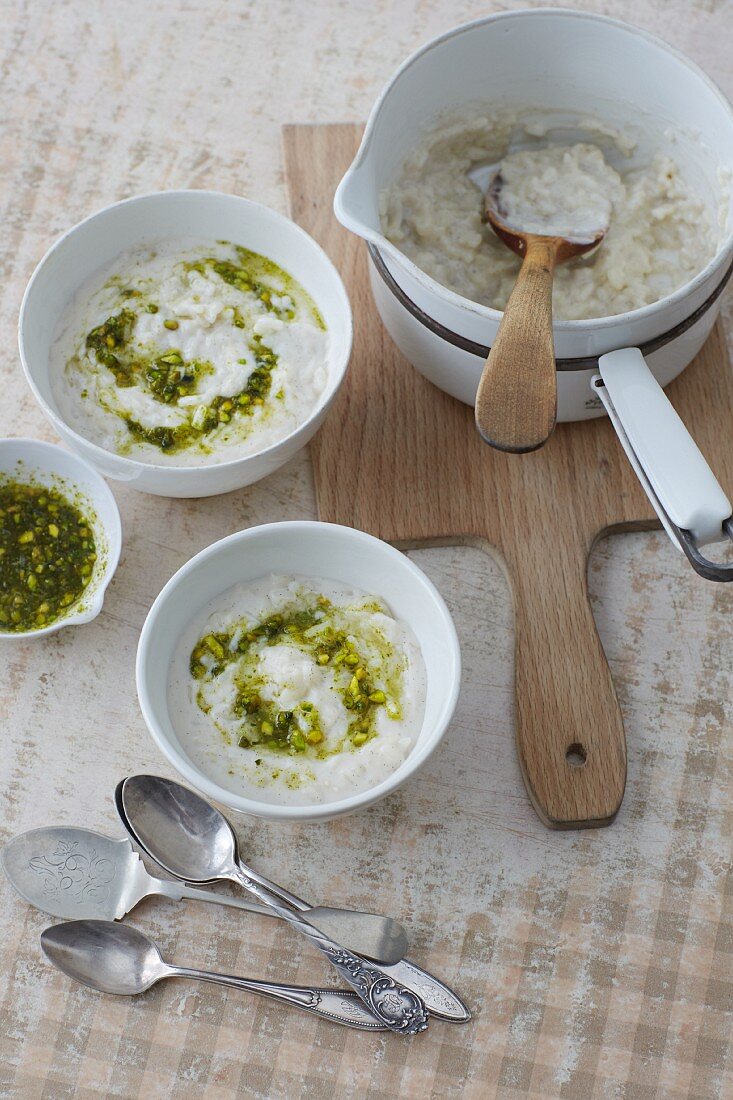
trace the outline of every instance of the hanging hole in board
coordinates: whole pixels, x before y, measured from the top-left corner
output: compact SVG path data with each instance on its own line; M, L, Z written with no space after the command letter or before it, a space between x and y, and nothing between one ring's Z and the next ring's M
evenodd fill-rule
M584 765L587 759L587 754L583 745L576 742L570 745L566 752L566 759L569 765L573 767L580 767Z

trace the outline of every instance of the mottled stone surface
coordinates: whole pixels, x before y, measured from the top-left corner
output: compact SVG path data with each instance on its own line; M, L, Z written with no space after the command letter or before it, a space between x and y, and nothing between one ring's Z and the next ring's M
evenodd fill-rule
M590 565L594 607L620 697L630 744L626 802L612 830L554 835L542 828L527 802L512 744L512 604L499 568L477 549L445 548L413 552L454 610L464 648L464 684L456 719L440 750L415 782L365 813L333 824L289 828L248 821L241 831L254 864L305 896L392 911L409 924L414 959L454 981L476 1014L462 1029L434 1022L428 1034L412 1042L353 1033L232 991L173 982L132 1001L109 999L74 986L43 963L37 936L48 922L0 883L0 1090L7 1097L348 1097L626 1097L713 1098L733 1095L731 1060L733 921L731 878L733 592L697 580L661 534L615 536L598 546ZM157 188L187 186L235 191L284 210L278 127L288 121L361 119L394 66L415 46L452 24L486 12L485 3L426 0L246 4L218 0L25 3L2 1L1 61L0 434L54 438L20 376L14 328L24 283L51 240L76 220L111 200ZM52 822L84 824L115 834L113 784L130 771L170 771L147 735L134 694L134 655L140 625L160 586L190 555L225 534L257 522L315 515L309 457L304 453L267 481L226 498L163 502L115 485L125 531L123 558L102 615L91 625L31 644L4 644L0 658L0 837ZM189 905L143 903L135 917L174 961L282 980L327 980L321 961L272 922ZM629 18L679 45L733 94L733 5L727 0L610 0L576 6Z

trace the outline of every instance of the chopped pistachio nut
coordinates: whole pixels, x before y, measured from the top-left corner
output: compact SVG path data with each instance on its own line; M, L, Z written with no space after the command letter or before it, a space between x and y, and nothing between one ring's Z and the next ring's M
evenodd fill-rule
M48 626L62 615L66 609L80 597L92 577L97 555L95 543L88 521L76 505L55 489L19 482L0 482L0 631L28 631Z

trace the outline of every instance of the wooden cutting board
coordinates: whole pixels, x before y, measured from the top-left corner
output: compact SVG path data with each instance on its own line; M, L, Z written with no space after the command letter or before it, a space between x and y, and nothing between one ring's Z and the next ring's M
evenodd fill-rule
M293 217L323 246L342 274L354 311L355 339L349 375L312 448L320 519L360 528L398 545L479 541L502 562L513 592L516 621L515 654L517 750L527 790L540 817L550 828L584 828L611 824L620 806L626 779L626 743L619 705L589 603L586 566L594 541L610 531L660 526L606 419L559 425L546 447L529 455L505 455L482 444L474 427L473 410L433 387L400 355L382 326L369 290L366 246L339 226L331 210L334 189L358 149L361 125L286 126L283 133L286 175ZM733 491L733 382L719 326L695 361L667 391L728 493Z

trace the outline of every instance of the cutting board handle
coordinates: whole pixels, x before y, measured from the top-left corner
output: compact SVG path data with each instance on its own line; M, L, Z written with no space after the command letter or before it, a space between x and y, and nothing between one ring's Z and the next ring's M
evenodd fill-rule
M550 554L541 528L529 533L514 562L504 548L514 590L515 622L516 736L519 759L526 786L537 812L548 828L561 829L598 827L611 824L621 804L626 782L626 747L623 722L611 675L590 607L587 583L587 561L590 548L568 523L567 537L554 541Z

